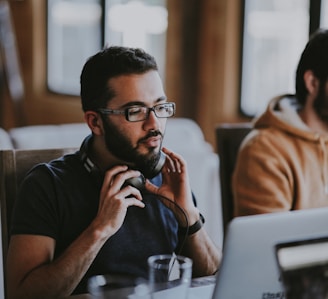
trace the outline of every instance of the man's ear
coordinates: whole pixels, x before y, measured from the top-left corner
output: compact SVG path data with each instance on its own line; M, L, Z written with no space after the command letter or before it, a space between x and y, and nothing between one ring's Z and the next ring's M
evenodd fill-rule
M97 112L93 111L86 111L84 114L84 118L87 124L91 130L95 135L102 135L103 133L103 129L102 122L101 118Z
M319 79L315 76L312 70L307 70L306 72L305 70L304 77L303 75L305 85L309 94L310 95L316 97L316 96L318 92L320 83Z

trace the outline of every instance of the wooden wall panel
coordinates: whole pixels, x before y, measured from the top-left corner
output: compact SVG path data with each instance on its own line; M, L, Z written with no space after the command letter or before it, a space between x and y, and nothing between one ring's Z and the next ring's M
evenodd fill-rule
M198 62L200 65L200 75L199 79L200 89L198 103L198 112L196 119L201 126L205 134L206 139L215 147L215 128L219 123L226 122L237 122L246 120L239 113L239 89L240 67L241 31L241 0L220 1L210 0L204 2L203 16L201 24L202 37L198 44L201 48Z

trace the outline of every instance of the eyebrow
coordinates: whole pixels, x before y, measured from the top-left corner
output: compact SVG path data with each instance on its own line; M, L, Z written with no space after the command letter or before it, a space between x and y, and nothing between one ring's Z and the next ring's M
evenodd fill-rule
M129 102L122 106L121 108L125 108L133 106L146 106L144 102L140 101L136 101L138 100L130 102ZM163 96L156 99L155 104L156 104L163 101L167 101L167 97L165 96Z

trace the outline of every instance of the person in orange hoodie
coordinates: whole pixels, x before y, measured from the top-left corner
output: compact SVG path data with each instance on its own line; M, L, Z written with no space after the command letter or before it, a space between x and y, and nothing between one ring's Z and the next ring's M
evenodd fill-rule
M234 216L239 216L323 207L328 206L328 30L318 30L310 38L301 56L296 73L296 94L279 96L271 100L265 112L254 121L254 128L246 137L240 148L233 176Z

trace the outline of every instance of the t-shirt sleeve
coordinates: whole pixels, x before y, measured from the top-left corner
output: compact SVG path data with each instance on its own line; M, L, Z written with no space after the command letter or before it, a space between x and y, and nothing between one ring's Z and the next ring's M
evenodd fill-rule
M10 233L11 235L20 234L28 234L49 236L56 239L58 235L58 211L56 202L54 178L51 174L51 170L44 164L37 166L28 173L19 188L17 198L14 207L11 222Z

